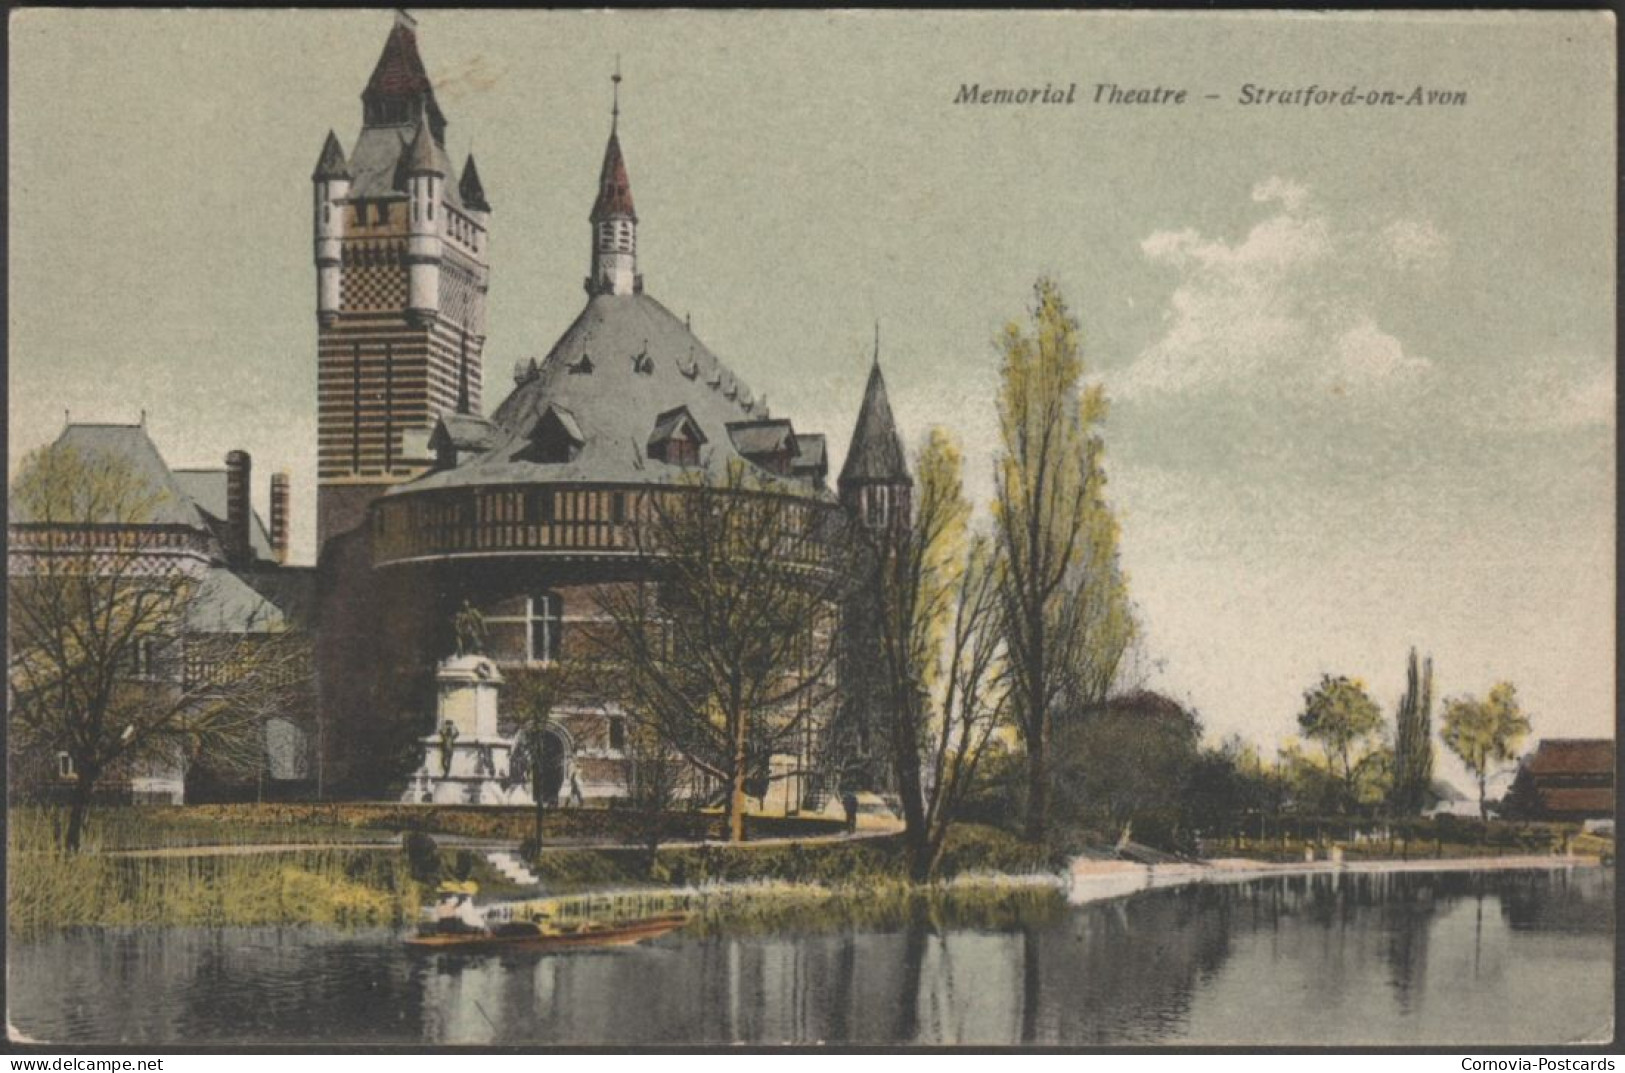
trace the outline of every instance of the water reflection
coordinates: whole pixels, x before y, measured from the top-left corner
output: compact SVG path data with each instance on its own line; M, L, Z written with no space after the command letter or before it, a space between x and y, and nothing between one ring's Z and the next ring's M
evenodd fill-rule
M887 927L804 921L764 932L759 917L743 935L715 926L625 951L547 956L413 953L388 932L339 933L318 929L76 933L16 945L11 960L11 1017L21 1030L39 1039L88 1042L303 1042L403 1044L830 1042L953 1044L1124 1045L1184 1042L1317 1043L1559 1042L1606 1033L1612 1004L1612 882L1607 871L1568 873L1317 876L1161 891L1114 902L976 922L920 907Z

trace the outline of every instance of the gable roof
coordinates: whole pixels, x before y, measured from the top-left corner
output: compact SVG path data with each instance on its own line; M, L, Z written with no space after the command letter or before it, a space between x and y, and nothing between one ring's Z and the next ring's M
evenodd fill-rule
M227 489L228 485L227 471L223 469L177 469L172 472L177 484L197 509L216 536L225 542L224 526L228 515ZM267 528L257 511L251 511L250 544L256 557L268 560L274 559Z
M842 484L849 482L888 481L911 482L902 445L896 427L878 360L872 366L859 414L839 479Z
M458 450L484 450L490 446L496 433L495 427L481 415L448 412L441 414L427 444L432 450L444 443Z
M203 633L264 633L279 632L287 627L287 622L281 610L230 570L217 566L205 571L195 596L187 603L185 610L187 629Z
M657 416L655 426L650 435L648 442L650 446L669 440L681 429L688 428L696 442L702 445L709 441L686 407L679 406Z
M52 446L52 450L66 448L86 456L103 455L121 462L126 468L132 481L156 494L150 516L138 520L110 516L72 519L77 522L96 524L136 524L207 528L188 495L182 489L142 425L69 424ZM27 505L9 496L8 521L25 525L37 520L28 516Z
M771 419L732 422L725 426L738 452L747 457L776 454L787 452L793 456L798 453L797 438L788 419Z
M1613 775L1615 768L1614 743L1611 739L1584 739L1554 738L1541 740L1535 753L1525 762L1529 773L1538 776L1561 775Z
M820 433L796 433L796 441L799 451L792 463L793 470L799 473L804 471L821 477L827 473L828 464L827 453L827 437Z

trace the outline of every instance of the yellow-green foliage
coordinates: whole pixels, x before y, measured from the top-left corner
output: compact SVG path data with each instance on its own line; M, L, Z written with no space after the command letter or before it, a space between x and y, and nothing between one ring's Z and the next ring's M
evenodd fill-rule
M295 923L318 923L345 926L402 924L414 918L426 895L408 873L400 853L322 849L246 855L127 857L94 852L64 853L53 844L48 823L12 823L8 859L8 928L14 933L82 926L192 925L207 926Z

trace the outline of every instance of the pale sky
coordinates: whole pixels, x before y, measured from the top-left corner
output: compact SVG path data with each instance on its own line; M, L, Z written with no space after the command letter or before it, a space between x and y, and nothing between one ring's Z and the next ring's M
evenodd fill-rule
M1614 28L1609 14L955 13L423 12L418 33L458 162L472 145L493 207L486 410L502 400L514 361L544 354L582 305L590 207L608 124L609 71L624 65L622 137L640 216L640 265L648 287L801 431L827 431L838 463L856 414L877 317L891 399L910 443L938 422L964 439L974 492L985 502L994 440L995 332L1025 307L1036 276L1054 275L1084 324L1086 361L1115 404L1106 431L1111 494L1157 687L1198 708L1212 736L1237 730L1269 746L1292 732L1302 693L1325 671L1362 677L1391 714L1411 644L1434 656L1439 694L1482 693L1500 677L1518 684L1539 736L1610 735L1614 724ZM11 461L75 421L135 421L141 410L171 466L217 465L236 446L253 453L258 498L272 469L292 470L296 561L314 555L315 331L309 176L329 127L353 146L363 88L392 22L388 12L26 11L12 14L9 425ZM1245 86L1463 90L1463 107L1242 105ZM1075 105L954 105L960 86L1018 87L1079 83ZM1094 105L1097 83L1187 89L1185 105Z

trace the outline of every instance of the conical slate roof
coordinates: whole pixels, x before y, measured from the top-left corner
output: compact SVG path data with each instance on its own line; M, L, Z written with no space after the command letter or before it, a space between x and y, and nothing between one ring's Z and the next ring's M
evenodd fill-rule
M472 211L491 212L472 154L468 155L462 171L459 184L459 192L464 206Z
M465 463L395 487L389 494L405 494L433 488L491 484L576 481L638 484L674 482L695 469L646 457L651 434L676 407L683 407L706 440L698 467L717 477L725 473L729 462L742 458L728 433L728 425L765 416L760 404L746 406L741 382L680 320L651 296L640 294L594 296L537 367L490 416L495 429L491 448ZM569 462L543 462L536 459L534 432L549 408L569 412L579 430L583 446Z
M340 143L334 132L329 130L320 157L312 177L313 181L340 179L348 180L353 178Z
M415 135L405 158L405 166L408 174L416 174L429 173L445 176L446 170L441 162L441 153L435 139L426 113L420 116Z
M858 418L838 482L910 481L904 452L889 402L878 359L872 366Z
M367 85L365 93L370 96L411 96L433 90L418 49L415 32L405 21L397 21L387 39L383 50Z
M610 216L622 216L637 220L627 170L616 132L612 131L606 149L600 177L600 190L590 216L590 221L595 223Z

